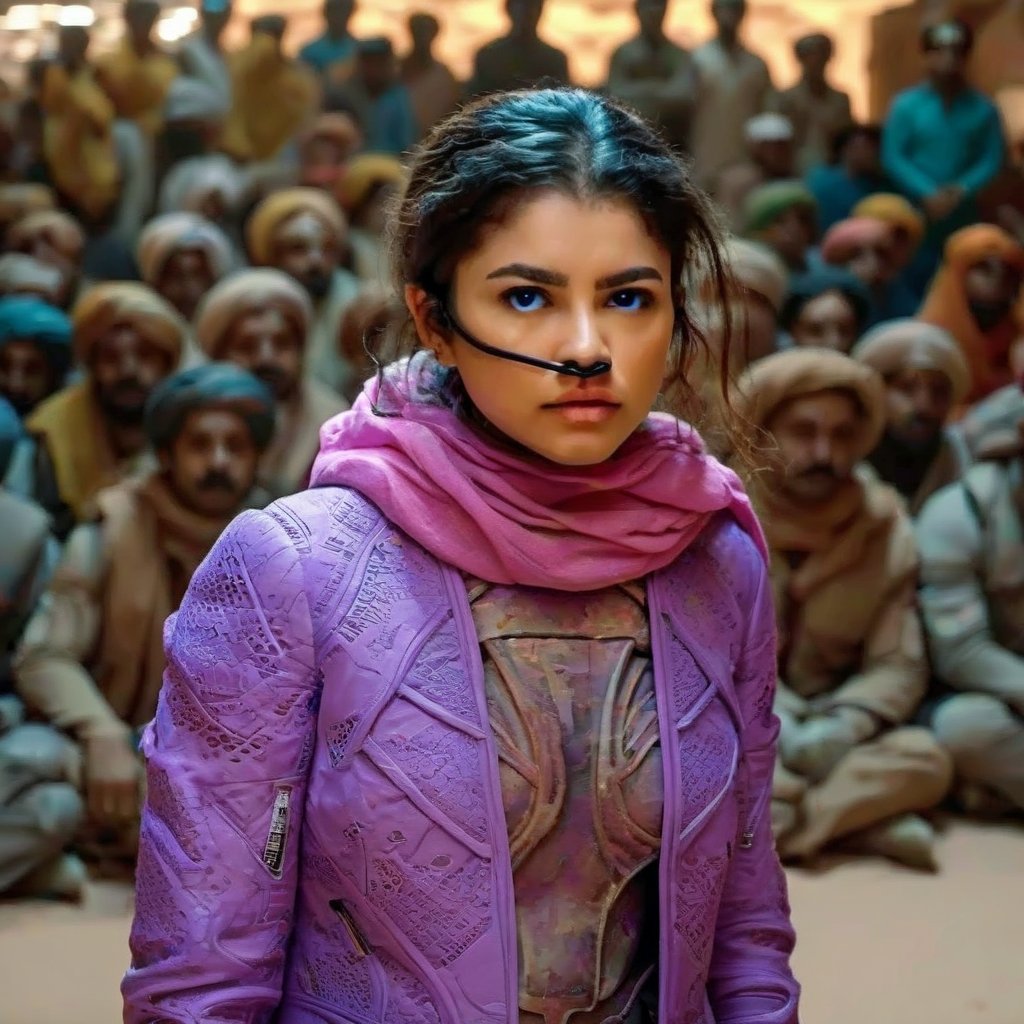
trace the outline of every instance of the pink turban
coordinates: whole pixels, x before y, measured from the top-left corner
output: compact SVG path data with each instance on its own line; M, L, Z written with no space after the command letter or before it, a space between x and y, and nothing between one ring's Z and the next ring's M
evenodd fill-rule
M892 226L882 220L866 217L857 217L841 221L833 226L826 234L821 244L821 253L826 263L834 265L841 265L851 258L855 250L866 245L884 245L892 240Z

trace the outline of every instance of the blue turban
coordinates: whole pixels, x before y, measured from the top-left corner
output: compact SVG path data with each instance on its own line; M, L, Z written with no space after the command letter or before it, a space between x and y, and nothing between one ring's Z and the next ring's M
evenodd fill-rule
M71 364L71 343L72 329L70 320L64 312L37 297L25 295L14 295L0 298L0 347L12 341L32 341L41 348L58 378L62 379Z
M12 405L4 398L0 396L0 478L4 477L9 467L11 458L18 443L24 435L24 429L20 418Z
M145 415L145 429L151 444L158 450L169 448L178 435L188 415L194 411L212 408L234 410L244 419L258 449L262 451L269 445L274 433L276 404L274 395L266 384L248 371L226 362L216 362L189 368L165 378L153 391L147 403Z

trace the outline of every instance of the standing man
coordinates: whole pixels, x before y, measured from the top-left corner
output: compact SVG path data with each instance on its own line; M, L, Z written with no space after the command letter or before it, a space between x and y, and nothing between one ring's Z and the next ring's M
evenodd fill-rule
M221 39L233 13L232 0L200 0L199 9L200 24L198 30L184 41L178 54L178 60L184 74L203 83L220 97L227 110L231 104L231 79Z
M893 101L884 127L883 162L886 173L900 191L922 206L930 222L927 236L913 267L915 286L923 287L941 258L943 243L953 232L978 220L976 197L1002 170L1006 149L1000 113L992 100L967 84L966 71L973 40L969 26L953 19L925 28L921 38L928 71L928 80L899 94Z
M72 315L74 361L83 371L82 379L42 402L26 421L26 428L39 444L38 476L34 486L38 501L54 516L57 535L65 536L73 523L89 517L96 492L115 483L146 463L148 448L143 422L146 401L156 385L178 367L187 326L171 306L144 285L125 282L112 282L92 287L79 301Z
M325 0L323 7L323 16L325 24L325 33L303 46L299 53L299 59L328 81L335 82L343 80L352 70L357 50L357 40L349 31L349 24L355 10L355 0Z
M791 860L809 859L835 840L921 869L934 869L934 831L918 813L930 809L945 796L952 775L949 758L927 730L908 726L925 692L928 666L915 606L917 558L912 530L897 495L887 485L865 482L855 471L858 462L874 449L885 427L885 401L881 379L871 370L836 352L804 350L778 353L752 365L741 380L738 411L751 426L769 434L776 454L766 472L752 475L747 484L766 531L779 632L779 678L776 702L781 728L772 812L780 855Z
M711 11L718 31L715 37L693 52L700 79L692 140L695 161L694 174L705 187L711 185L724 167L743 160L745 153L744 127L751 118L765 110L770 98L772 84L767 65L762 59L744 47L739 38L740 27L747 10L746 0L712 0Z
M97 80L109 97L119 117L136 123L145 136L153 138L162 125L164 102L171 83L180 72L177 63L157 46L152 37L161 9L159 0L126 0L124 7L126 34L119 48L96 62Z
M794 45L795 56L802 69L801 78L795 85L779 94L776 101L778 110L786 116L794 126L796 145L796 160L799 173L804 174L812 168L828 161L839 133L853 123L850 100L847 94L832 87L827 78L827 70L834 54L834 45L830 36L821 33L802 36Z
M127 480L98 494L96 518L74 529L49 588L25 630L15 663L17 690L28 707L51 726L69 735L81 748L84 790L90 822L102 826L130 826L138 813L141 764L136 751L138 731L154 716L164 665L162 635L165 618L176 609L195 570L231 519L242 509L253 484L260 452L268 445L274 429L273 400L264 384L236 367L217 364L192 368L166 380L153 393L145 411L146 438L158 455L159 465L143 476Z
M851 357L879 373L886 387L886 425L884 435L866 460L881 480L895 488L907 503L911 517L917 517L930 495L960 478L971 462L966 446L957 433L946 426L954 410L964 400L970 387L970 372L957 342L943 329L914 319L901 319L882 324L866 334L852 351Z
M649 120L658 125L669 142L680 151L688 152L690 148L690 132L698 84L697 66L690 52L669 40L663 31L669 0L636 0L635 9L639 27L638 35L620 46L612 56L606 88L609 94L635 108Z
M940 491L925 505L916 527L922 562L920 599L939 689L926 707L927 719L939 739L952 754L958 777L957 794L965 808L986 807L1019 811L1024 810L1024 594L1021 553L1024 547L1024 400L1019 388L1000 395L1004 416L989 421L987 435L977 438L979 461L960 482Z
M315 378L342 393L347 385L348 368L339 357L337 343L342 319L348 306L358 294L359 282L353 274L339 267L341 255L347 245L348 223L334 199L320 189L301 187L274 192L256 208L248 224L247 237L250 260L255 267L274 267L289 275L303 287L313 304L313 314L308 341L307 369Z
M481 48L475 56L473 71L466 90L469 98L500 91L528 88L541 84L556 86L570 84L567 55L538 38L537 29L544 7L544 0L506 0L506 11L511 24L508 34L495 40Z
M387 37L372 37L358 42L356 64L351 74L343 83L328 90L328 102L331 107L351 110L357 118L364 137L364 149L369 152L399 156L413 146L419 135L409 90L401 79L392 44Z
M409 17L408 26L413 48L404 57L401 64L401 77L410 95L419 132L424 135L457 107L462 95L462 86L448 67L434 56L433 47L440 31L440 24L434 16L426 13L414 13Z
M319 449L319 431L324 422L347 408L347 403L308 371L306 355L312 308L305 292L292 278L274 269L240 271L220 283L206 297L196 317L196 336L208 358L229 361L255 374L271 388L276 401L276 438L261 459L259 471L260 487L269 500L294 493L307 487L310 468Z

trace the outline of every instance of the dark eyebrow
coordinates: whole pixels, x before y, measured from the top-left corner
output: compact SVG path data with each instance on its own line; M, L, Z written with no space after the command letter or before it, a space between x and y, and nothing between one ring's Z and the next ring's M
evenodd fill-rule
M504 277L519 277L534 283L558 287L565 287L568 283L568 276L541 268L519 263L513 263L500 267L486 276L488 280Z
M596 286L598 290L611 289L645 280L664 281L661 273L655 268L647 266L638 266L608 276L597 281Z

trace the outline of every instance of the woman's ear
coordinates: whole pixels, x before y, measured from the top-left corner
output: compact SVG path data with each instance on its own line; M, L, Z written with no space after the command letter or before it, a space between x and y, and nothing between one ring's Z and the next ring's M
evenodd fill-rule
M445 366L455 366L455 361L451 341L442 328L439 318L440 310L438 300L417 285L405 285L405 303L414 322L417 335L421 345L432 351L438 362Z

